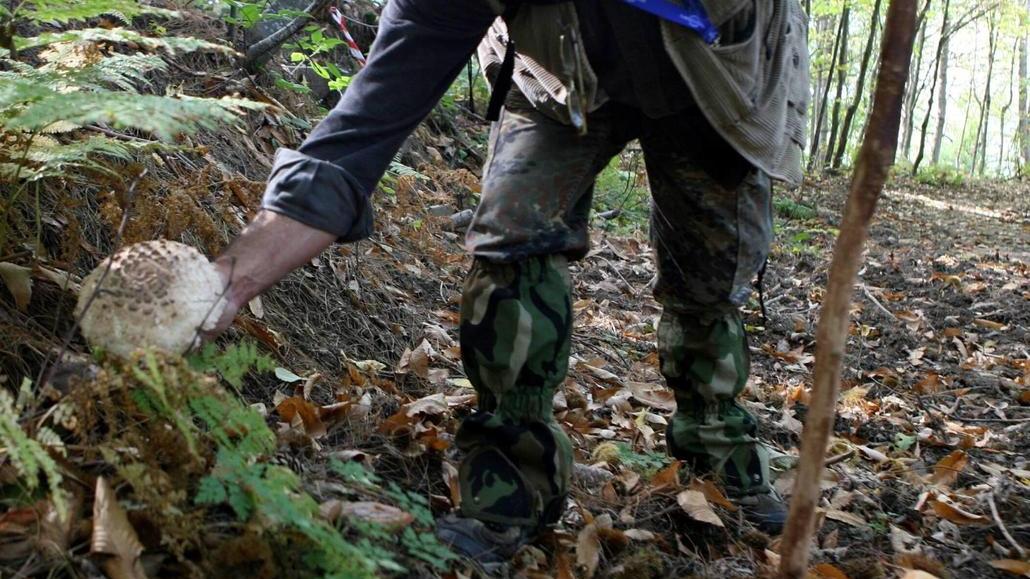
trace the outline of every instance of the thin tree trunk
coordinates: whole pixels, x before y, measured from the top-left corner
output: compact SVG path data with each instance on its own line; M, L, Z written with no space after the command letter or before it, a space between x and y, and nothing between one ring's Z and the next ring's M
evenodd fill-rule
M950 48L950 36L946 36L943 40L944 44L941 56L940 78L939 79L941 97L938 102L938 115L932 155L932 164L936 165L939 164L942 145L945 130L948 99L946 98L947 94Z
M988 67L984 94L974 149L972 169L977 170L977 159L979 153L979 168L977 172L982 176L985 170L987 151L987 138L991 105L991 89L993 70L996 54L998 29L994 12L989 19L989 44Z
M916 4L910 0L891 0L885 26L880 69L868 127L858 158L831 265L817 333L817 354L813 377L813 392L802 438L800 463L790 507L790 513L781 542L781 578L800 579L806 575L826 448L833 425L843 359L848 333L850 303L870 222L894 157L898 139L901 112L915 34Z
M967 132L969 120L969 110L973 102L978 100L975 88L975 74L971 74L968 92L969 95L963 117L963 127L960 135L958 153L954 164L957 167L961 167L963 163L962 158L962 154L965 148L965 136ZM977 61L978 51L978 42L975 42L972 59L973 63ZM947 97L942 94L942 99ZM969 172L972 173L972 168Z
M916 44L916 67L912 72L912 78L909 77L905 95L904 112L904 127L901 138L901 150L906 162L909 154L912 150L912 139L913 129L916 125L916 103L919 99L919 95L923 92L923 82L921 78L923 71L923 56L926 46L926 30L929 25L930 19L926 18L930 8L930 0L926 1L919 13L919 40Z
M941 37L936 51L933 78L931 85L927 110L921 125L920 136L920 141L917 155L912 167L911 174L916 175L924 155L927 130L935 96L938 76L941 62L942 51L949 35L948 24L948 20L950 5L950 0L945 0L941 31Z
M1020 83L1018 108L1019 120L1018 140L1021 153L1021 162L1020 171L1021 175L1030 165L1030 101L1029 90L1030 92L1030 74L1028 74L1028 44L1027 33L1024 33L1020 39L1019 58L1019 79ZM1027 7L1030 11L1030 0L1027 0Z
M845 152L850 131L853 120L862 99L868 67L874 44L877 29L879 25L879 18L882 0L875 0L870 23L870 29L860 66L859 75L856 84L856 91L851 103L846 111L843 125L835 154L831 165L833 169L839 169Z
M1014 88L1016 80L1015 76L1016 66L1016 60L1018 53L1018 39L1013 46L1012 56L1012 60L1009 71L1009 91L1008 100L1001 110L1000 121L999 156L997 166L998 175L1004 175L1004 170L1005 145L1006 137L1005 128L1007 117L1007 113L1014 101Z
M837 67L837 83L832 112L830 135L827 141L827 148L823 165L828 166L831 159L840 123L840 117L843 95L843 91L847 77L848 67L848 44L850 13L850 7L846 5L842 13L843 23L841 37L841 42Z
M840 45L842 31L846 20L845 16L847 8L845 4L837 30L831 56L830 67L827 73L826 82L823 92L816 121L815 129L812 136L812 142L807 169L810 173L814 167L819 155L819 148L825 115L834 68L836 64L838 52Z

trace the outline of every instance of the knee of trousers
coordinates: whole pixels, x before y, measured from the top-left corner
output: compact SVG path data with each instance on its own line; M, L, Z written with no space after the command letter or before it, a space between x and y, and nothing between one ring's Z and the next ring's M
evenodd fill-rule
M553 421L511 421L489 412L478 412L465 420L456 437L456 445L467 453L459 470L459 484L462 499L461 508L463 515L485 521L538 528L556 522L561 514L568 491L573 455L571 443L559 425Z
M510 263L499 263L477 258L466 281L462 298L460 340L463 364L467 375L480 396L480 409L498 414L509 420L550 420L553 392L564 380L567 372L572 328L571 287L569 280L567 260L562 255L545 255Z

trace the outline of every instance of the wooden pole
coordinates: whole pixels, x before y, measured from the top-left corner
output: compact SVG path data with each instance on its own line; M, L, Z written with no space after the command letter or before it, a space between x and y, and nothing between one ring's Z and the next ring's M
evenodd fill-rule
M802 436L801 457L788 519L781 543L781 576L787 579L801 579L806 575L817 504L820 494L819 480L834 419L842 364L848 332L848 311L869 225L896 151L905 84L908 77L914 39L917 8L915 0L891 0L884 29L880 68L871 115L854 171L852 182L830 268L828 284L817 333L817 348L812 399Z

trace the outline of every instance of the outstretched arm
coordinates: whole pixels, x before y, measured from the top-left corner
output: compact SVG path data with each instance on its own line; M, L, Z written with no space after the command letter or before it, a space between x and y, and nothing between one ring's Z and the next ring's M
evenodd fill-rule
M279 149L263 199L261 212L216 263L227 286L228 308L213 333L218 334L230 325L237 309L296 268L302 266L336 240L353 241L371 234L372 215L369 197L402 143L437 103L471 55L495 16L486 0L391 0L384 11L367 66L354 78L338 104L297 150Z

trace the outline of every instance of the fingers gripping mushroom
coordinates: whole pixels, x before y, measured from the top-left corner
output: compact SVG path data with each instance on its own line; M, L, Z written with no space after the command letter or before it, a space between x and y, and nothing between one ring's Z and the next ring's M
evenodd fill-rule
M199 331L211 329L225 306L223 283L213 264L197 250L185 244L164 240L140 242L124 248L103 262L85 278L76 308L76 316L81 318L81 331L89 344L119 356L127 356L136 349L150 347L169 352L183 353L194 343Z

